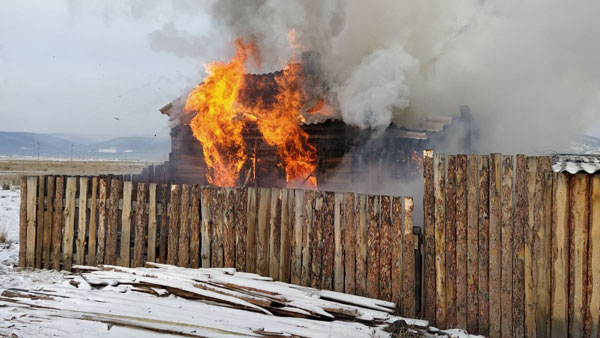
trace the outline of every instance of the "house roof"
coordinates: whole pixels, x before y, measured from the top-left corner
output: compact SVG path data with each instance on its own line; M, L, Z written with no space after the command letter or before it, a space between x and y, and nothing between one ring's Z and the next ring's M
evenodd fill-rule
M600 155L569 154L557 154L552 156L552 161L553 163L552 168L554 172L567 172L571 174L575 174L581 172L585 172L589 174L593 174L600 171Z

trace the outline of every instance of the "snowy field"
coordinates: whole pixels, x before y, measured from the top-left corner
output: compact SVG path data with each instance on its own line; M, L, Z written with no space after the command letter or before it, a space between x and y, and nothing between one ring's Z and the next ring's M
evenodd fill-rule
M420 336L437 336L436 329L428 327L425 321L405 319L392 315L387 302L301 287L273 281L257 275L237 272L233 269L188 269L158 265L151 268L126 269L106 267L102 269L83 267L77 273L18 269L19 207L20 192L15 190L0 190L0 229L7 231L7 242L0 245L0 337L115 337L184 336L217 337L247 336L350 337L409 337L402 334L389 334L390 324L402 320L418 330ZM321 320L295 318L289 314L309 311ZM442 334L460 337L469 336L456 329ZM276 299L277 307L264 306L265 299ZM275 308L288 314L275 317L272 312ZM338 318L335 312L344 310L344 316ZM335 320L322 320L331 314L335 316ZM342 317L349 315L356 317L351 320ZM236 292L230 285L239 285ZM208 296L212 301L200 301Z

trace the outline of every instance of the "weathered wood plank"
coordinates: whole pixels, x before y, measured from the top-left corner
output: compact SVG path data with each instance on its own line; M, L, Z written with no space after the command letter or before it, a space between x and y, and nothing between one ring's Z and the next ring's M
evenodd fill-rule
M224 247L224 267L235 267L235 230L234 226L235 218L235 191L230 188L226 188L225 193L223 205L224 235L223 243Z
M271 201L269 211L270 211L269 224L269 276L275 280L279 280L280 255L281 241L281 226L282 204L282 189L276 188L272 188L271 193Z
M116 265L117 245L117 237L119 197L121 185L121 181L116 178L112 178L110 182L110 187L108 211L108 218L106 240L104 264Z
M315 192L307 189L304 193L303 214L302 237L302 266L301 285L306 286L310 286L311 278L311 242L313 226L313 212L314 196Z
M327 290L332 290L333 286L333 276L334 254L334 236L335 194L332 192L326 192L324 200L323 221L323 234L322 238L323 242L322 261L323 266L321 288Z
M52 228L52 268L56 270L60 270L61 249L62 239L63 213L63 202L64 184L63 177L58 176L56 179L54 206Z
M456 186L456 327L467 330L468 305L467 296L467 251L468 247L467 236L467 155L457 155Z
M380 289L379 287L380 261L380 239L379 235L380 211L380 196L369 195L367 201L368 218L367 229L367 284L366 289L368 297L373 298L378 298Z
M188 267L189 263L189 241L190 229L189 220L190 212L189 208L190 196L190 187L186 184L181 184L181 196L180 213L179 220L180 218L178 245L178 254L177 265L183 267Z
M148 244L147 261L152 262L156 262L157 226L157 183L150 183L148 191L149 191L148 216L148 236L147 240Z
M513 336L518 337L524 337L525 333L524 325L525 299L524 291L525 285L524 269L525 251L525 233L527 226L528 219L527 186L527 178L526 157L523 155L517 155L516 160L515 205L514 209L513 246L513 274L512 281L513 303L512 307L513 331Z
M39 176L38 179L37 207L36 225L35 258L35 268L41 268L42 266L43 237L45 229L44 216L45 176Z
M75 264L80 265L85 263L86 232L87 224L87 197L89 178L87 177L80 177L79 182L79 204L78 227L78 233L76 243Z
M146 199L147 183L138 183L137 186L136 207L134 231L134 242L132 266L137 267L144 266L146 259L146 237L146 230L148 222L146 214Z
M433 167L434 173L434 191L435 205L434 210L435 220L434 224L435 228L435 277L436 303L435 307L436 311L435 321L435 325L439 327L446 327L446 286L446 280L445 267L446 263L445 256L445 207L444 203L445 197L444 191L445 181L445 154L435 154Z
M537 166L537 158L533 157L528 157L526 161L527 169L527 194L528 214L527 227L525 233L525 246L524 275L525 287L524 291L525 297L525 337L536 337L535 312L536 314L536 300L537 290L535 286L536 280L534 273L536 264L535 249L535 238L537 235L535 229L535 202Z
M344 241L343 242L344 234L343 224L344 216L344 193L335 192L334 213L334 262L333 287L334 291L340 292L344 291Z
M97 247L95 264L91 263L94 265L104 264L105 249L106 227L106 218L107 220L106 211L107 187L107 182L105 178L101 178L99 181L99 187L98 204L97 208L98 212L97 239ZM57 187L58 190L58 184Z
M553 214L552 251L552 303L551 326L551 333L552 337L568 337L568 281L569 272L568 268L569 258L569 192L569 178L568 173L560 173L555 176L554 197L553 201L554 209ZM600 216L598 213L591 217L592 222L590 230L590 235L592 239L590 243L590 251L593 252L593 237L599 235L600 228L594 226L594 217ZM592 205L594 202L594 197L592 197ZM593 337L598 337L597 333ZM600 268L600 265L595 268Z
M547 225L547 220L545 207L546 201L546 195L551 194L552 188L552 183L551 178L546 177L547 172L543 169L543 163L542 158L538 158L538 170L536 174L535 205L534 225L535 229L534 248L535 265L533 273L536 291L535 299L536 305L535 312L536 332L537 336L548 336L547 322L550 315L550 298L549 296L550 290L549 259L551 259L551 254L549 250L550 231Z
M416 295L417 291L415 272L415 253L416 239L413 233L413 218L414 202L412 197L404 197L404 228L402 241L403 248L402 263L403 261L402 284L403 288L402 303L402 315L409 317L416 317ZM394 204L400 204L400 199L397 203L394 197Z
M27 225L28 227L27 218L27 179L24 175L20 179L20 201L19 236L19 267L26 267L27 238Z
M589 175L584 173L579 173L572 176L570 180L570 214L569 223L571 236L570 247L570 260L569 264L571 272L570 281L569 301L572 305L569 318L569 333L571 337L583 337L585 332L584 328L587 300L587 254L586 250L588 242L588 222L589 202L588 195Z
M502 156L501 200L501 243L502 247L501 278L501 307L502 317L501 330L502 336L508 337L512 335L512 293L513 263L512 259L513 253L513 224L512 220L513 180L513 156Z
M322 240L323 214L323 208L324 200L322 192L315 192L315 197L313 215L313 228L311 242L311 282L310 286L314 288L321 288L322 258L322 249L323 245Z
M501 210L500 206L501 200L501 154L491 154L489 166L489 321L490 325L489 330L489 336L493 338L501 336L501 266L502 262L501 229Z
M65 215L63 237L63 269L70 272L73 261L73 249L74 233L75 211L75 198L77 181L75 177L69 177L68 176L66 186ZM28 189L29 187L29 181L28 183ZM29 235L29 228L28 233Z
M121 219L121 228L120 251L120 256L118 260L118 264L124 266L129 267L131 263L130 255L131 251L131 224L133 213L132 205L133 185L132 181L123 181L123 201Z
M173 184L170 187L169 219L167 241L168 239L167 250L167 264L175 265L177 263L179 228L180 202L180 191L181 189L179 185Z
M403 286L404 280L403 272L405 273L408 271L403 271L403 252L406 248L404 247L402 210L403 212L402 197L395 196L392 200L391 233L392 246L391 259L391 276L392 302L396 303L400 314L404 316L403 299L410 291L410 286Z
M544 249L543 253L544 261L544 275L545 281L544 290L545 292L543 304L544 308L544 319L543 323L545 327L546 334L549 335L551 331L551 319L551 290L552 276L551 272L552 268L551 264L552 256L552 198L554 181L553 183L554 174L551 168L551 162L549 157L542 157L544 174L544 185L543 220L545 236L544 237Z
M421 296L422 300L422 317L431 323L435 323L436 315L436 266L435 223L435 208L434 185L434 171L433 150L424 150L423 155L423 166L424 184L423 207L424 218L423 229L423 251L422 292Z
M304 191L296 189L294 194L295 194L293 211L294 217L292 236L291 245L292 243L291 252L291 283L296 284L300 284L301 278L302 256L302 237L303 215L303 205Z
M167 184L162 183L158 186L159 190L159 201L161 209L161 214L159 228L160 228L159 251L159 256L157 260L158 261L166 264L167 256L168 232L168 196L169 190Z
M489 155L480 156L479 167L479 189L478 202L479 208L478 221L479 247L478 268L479 270L478 301L479 308L478 321L479 334L485 335L489 334L489 271Z
M381 212L380 237L380 265L379 298L388 301L392 301L392 287L391 282L392 278L391 273L391 251L392 247L391 236L391 200L389 196L381 196Z
M246 252L247 220L247 214L248 200L247 189L236 189L235 208L235 220L236 224L235 228L236 234L235 240L236 250L236 269L240 271L246 271ZM203 208L203 221L204 223L204 206ZM204 246L204 231L203 233L203 244Z
M86 264L91 265L96 265L97 234L97 209L98 187L98 177L92 177L91 186L90 212L89 223L88 249L88 253L86 261Z
M256 267L256 273L264 276L268 274L269 262L268 258L269 248L269 219L270 213L269 208L270 204L271 192L271 188L258 188L258 200L257 221L256 244L256 261L257 259Z
M189 239L190 243L189 256L189 266L192 268L200 268L200 238L201 240L200 231L200 186L196 184L192 186L190 200L191 204L190 217L190 234ZM233 201L230 207L234 208ZM233 246L233 251L235 248Z
M445 253L446 263L445 267L446 279L446 296L447 326L452 328L457 327L457 318L456 289L457 285L456 274L456 269L457 265L456 258L456 209L457 205L456 194L456 155L448 155L446 159L445 200Z
M246 239L247 243L246 252L246 272L256 272L256 249L257 215L257 203L256 188L250 187L248 189L247 225L247 235Z
M37 177L27 177L27 193L26 197L27 201L27 209L26 218L27 222L26 239L26 267L35 267L35 251L37 220L36 204L37 202Z
M206 268L210 267L211 257L211 218L212 220L210 203L211 201L211 189L208 187L203 187L201 191L201 242L200 251L201 263L201 267ZM243 261L245 261L245 250L243 250L244 254ZM238 262L242 261L238 254ZM240 252L240 248L238 248L238 253ZM244 238L246 235L244 231ZM245 270L245 263L243 266Z
M478 155L468 155L467 162L467 242L467 260L466 264L467 282L467 328L468 332L478 332L478 314L479 310L478 299L478 258L479 254L478 239Z
M54 194L54 188L55 176L48 176L46 183L46 210L44 214L43 250L42 254L43 266L44 269L49 269L51 262L51 247L52 225L53 202Z
M354 294L356 293L355 287L356 285L355 274L356 268L355 264L356 254L356 240L355 217L355 200L354 193L345 193L344 206L345 211L344 216L344 245L345 249L344 262L345 279L344 288L345 293ZM397 248L395 244L393 248ZM396 292L398 289L394 289Z
M588 300L586 308L588 313L586 314L587 322L586 333L591 337L598 337L599 332L600 310L600 175L592 175L591 180L590 189L591 187L589 236L588 243L589 243L588 254ZM558 294L562 302L559 302L559 311L564 310L564 302L566 294L564 289L563 276L556 276L557 266L564 267L564 265L554 263L555 282L561 283ZM562 316L555 317L556 312L553 307L553 323L555 319L566 319ZM564 218L564 210L557 206L556 211L562 211L560 216ZM555 283L555 286L553 294L555 302L557 299L556 295L557 288ZM564 243L564 232L561 237L562 241L560 242L561 248ZM553 228L558 230L557 223ZM564 332L561 329L557 334ZM561 227L561 231L564 231L564 227ZM553 336L555 327L553 324ZM559 271L564 273L564 269ZM560 225L564 226L563 221ZM555 277L559 277L558 281ZM562 208L565 208L563 203ZM558 304L553 303L553 306Z
M223 210L224 188L212 189L211 196L211 221L212 225L211 230L211 267L223 267L224 263L223 233ZM254 232L254 240L256 240L256 235ZM256 250L254 253L254 257L256 257Z
M368 246L368 227L367 196L363 194L357 195L356 212L356 239L357 243L356 262L356 294L360 296L367 296L367 260L368 252L367 254Z

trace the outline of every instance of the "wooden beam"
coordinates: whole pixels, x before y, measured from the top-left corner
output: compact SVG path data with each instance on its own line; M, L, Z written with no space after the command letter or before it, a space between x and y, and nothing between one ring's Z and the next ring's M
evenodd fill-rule
M489 155L484 155L480 157L479 168L479 193L478 197L479 211L478 217L479 245L479 256L478 260L479 278L478 302L479 308L478 322L479 334L485 335L489 335L489 242Z
M51 248L52 226L53 201L54 195L54 188L55 176L48 176L46 184L46 210L44 214L44 223L43 246L43 251L42 256L44 269L49 269L51 262Z
M552 337L568 337L568 305L569 277L570 271L568 270L569 260L569 174L565 172L555 175L555 181L553 199L554 210L553 214L552 251L552 299L551 332ZM594 256L600 252L598 247L594 247L593 242L600 243L600 240L594 241L600 233L597 221L600 215L600 211L593 208L592 212L590 228L590 253L593 253L591 261L594 262ZM593 184L592 206L596 205L597 201L600 197L600 190L596 190L597 187ZM592 264L592 269L598 270L600 265L594 267ZM593 181L596 180L600 176L593 176ZM599 280L593 278L593 283L597 283ZM598 332L594 333L593 337L598 337Z
M588 241L589 245L587 263L588 261L588 280L586 326L586 332L591 337L598 337L599 332L600 310L600 175L591 175L590 194L590 212L589 237ZM566 293L564 289L563 278L555 279L560 276L556 276L556 265L563 267L564 265L554 263L554 268L555 276L554 280L561 284L559 290L555 287L553 295L556 296L556 290L561 298L553 297L557 300L563 300L553 304L554 306L559 305L559 311L565 310L564 303ZM553 319L564 318L563 313L559 312L560 316L554 317L555 311L553 307ZM564 244L564 234L559 238L559 245ZM564 223L560 222L561 227L560 231L564 231ZM559 207L554 210L565 211ZM564 213L559 215L563 221ZM553 324L553 335L555 326ZM555 224L555 229L559 229ZM557 334L564 331L560 330Z
M313 212L315 191L307 190L304 193L303 214L302 237L302 266L301 285L306 286L310 286L312 277L311 274L312 271L311 266L311 243L313 227Z
M231 188L226 188L224 191L225 194L223 203L224 235L223 246L224 244L224 266L234 268L235 266L235 196L235 191Z
M391 270L391 264L392 260L391 253L392 249L391 228L391 201L390 197L385 195L381 197L381 222L379 231L380 253L380 263L379 298L388 301L392 301L392 287L391 283L392 279Z
M37 201L37 177L27 177L27 213L26 221L27 219L26 242L26 267L35 267L35 249L37 221L36 205Z
M169 190L167 184L163 183L158 185L159 191L159 195L158 197L161 209L161 214L159 227L160 231L159 248L159 256L157 260L158 261L166 264L167 256L168 230L168 196Z
M367 296L367 268L368 246L368 233L367 226L368 222L367 203L367 196L363 194L357 195L356 212L356 229L357 227L356 236L357 247L356 258L356 295L363 296Z
M246 241L247 239L246 264L246 272L256 272L256 239L257 217L257 203L256 188L250 187L248 188L247 227L247 234Z
M589 179L589 175L585 173L579 173L572 176L570 182L570 214L569 223L571 236L570 249L570 260L569 265L571 273L570 278L569 302L571 305L569 323L569 335L572 337L583 337L585 333L584 328L587 300L587 254L586 250L588 241L589 197L588 193Z
M246 271L246 258L247 220L248 196L247 194L248 190L243 188L239 189L236 189L235 208L235 218L236 224L235 228L236 232L235 238L236 250L236 269L240 271ZM204 231L203 233L203 246L204 244ZM203 216L204 214L204 206L203 208ZM203 223L204 221L204 215L203 217Z
M501 191L501 154L491 154L489 166L489 321L490 325L489 330L489 334L490 338L501 337L501 282L502 251L501 240L501 216L500 207L501 199L500 195Z
M456 291L457 285L456 266L457 268L456 255L456 223L457 219L456 211L457 207L456 190L456 182L457 172L455 155L447 155L446 160L445 199L445 252L446 264L445 266L446 280L445 290L446 294L447 326L452 328L457 327L457 295ZM462 185L460 189L465 189ZM464 201L464 196L462 196L462 201Z
M118 265L129 267L131 262L130 256L131 246L131 223L133 214L132 213L132 206L133 184L131 181L123 181L123 204L121 218L121 229L120 252L120 256L118 261Z
M70 272L73 261L73 249L74 233L75 211L75 197L77 185L76 184L77 182L75 177L68 177L66 187L65 216L63 238L63 269ZM29 187L29 181L28 183L28 189ZM28 236L29 234L29 228L28 230Z
M513 275L512 280L513 302L512 310L513 328L513 336L524 337L525 333L525 320L524 316L525 310L525 296L524 292L525 286L525 279L524 275L525 271L525 232L527 227L528 217L527 178L526 157L523 155L517 155L516 160L516 171L514 215L513 216L514 221L513 230Z
M444 191L445 181L445 154L435 154L433 159L434 181L434 191L435 205L434 210L435 220L434 224L435 228L435 277L436 303L435 307L436 311L435 321L435 325L439 327L446 327L446 315L447 311L446 304L446 280L445 267L446 263L445 256L445 207L444 203L445 197Z
M36 225L35 258L35 268L42 268L42 261L43 239L45 225L44 222L44 207L45 185L45 176L39 176L38 179L37 207Z
M134 234L134 246L132 266L137 267L144 266L146 261L146 249L150 245L146 246L146 230L148 222L146 214L146 199L147 183L138 183L137 185L135 229Z
M281 226L282 204L282 189L276 188L271 188L271 202L269 210L270 211L269 222L269 276L275 280L279 280L280 255L281 239Z
M345 193L344 206L345 211L344 216L344 245L345 249L344 260L345 282L344 287L345 293L354 294L356 293L355 285L356 286L355 274L356 268L355 262L356 258L356 239L355 216L356 211L355 204L355 198L354 193Z
M513 156L502 156L501 200L501 243L502 247L501 270L501 319L502 317L501 330L502 336L512 336L512 326L513 322L512 317L513 308L512 297L513 292L512 288L513 268L513 214L512 210L513 198Z
M257 221L256 244L256 270L257 274L265 276L268 275L269 267L269 221L270 213L269 209L271 196L271 188L258 188L258 200Z
M168 235L167 254L167 264L175 265L177 263L179 228L180 202L180 186L175 184L171 184L170 189L169 219Z
M121 185L121 181L116 178L112 178L110 182L110 192L108 210L108 218L106 239L105 252L104 264L114 265L116 264L117 244L117 237L119 197Z
M343 222L344 218L344 194L339 192L335 193L334 216L334 259L333 282L333 290L339 292L344 292L344 281L345 283L344 274L344 244L343 240L344 236Z
M322 265L323 263L321 288L327 290L332 290L333 286L333 275L334 253L334 236L335 194L332 192L326 192L325 194L323 216L323 236Z
M178 254L177 265L183 267L188 267L189 263L189 252L190 224L189 220L190 212L189 208L190 196L190 187L186 184L181 184L181 200L179 222Z
M380 245L379 234L380 212L380 196L369 195L367 207L368 212L367 235L367 285L366 289L368 297L373 298L378 298L380 289L379 286L380 262Z
M79 177L79 200L78 231L78 235L76 241L75 264L80 265L85 264L85 258L87 218L87 197L89 178L87 177Z
M157 183L149 183L149 195L148 218L148 246L147 261L152 262L156 262L157 228Z
M27 235L27 189L27 177L21 175L20 180L20 206L19 229L19 267L26 267Z
M211 200L211 189L208 187L203 187L201 191L201 237L200 255L201 259L201 267L206 268L210 267L211 253L211 217L211 208L210 204ZM244 251L244 262L245 260L245 249ZM238 262L242 261L238 257Z
M323 208L324 200L322 192L316 191L315 196L313 215L313 228L311 242L311 282L310 286L314 288L321 288L322 258L322 245L323 247L322 238L323 214Z
M524 291L525 299L525 337L537 337L535 319L536 305L535 301L537 292L535 285L536 281L536 277L534 273L536 271L535 239L536 235L535 226L535 202L537 166L537 158L533 157L528 157L526 161L527 169L527 194L528 214L527 227L525 233L525 245L524 274L525 287Z
M417 289L415 273L415 247L417 243L416 238L413 232L413 221L412 221L414 206L413 197L404 197L404 229L402 239L403 252L402 259L403 268L402 275L402 284L403 288L402 303L402 315L409 317L416 317L416 297ZM398 198L398 204L400 203Z
M436 323L436 313L436 268L439 264L436 264L435 227L435 208L434 185L434 171L433 150L424 150L423 155L424 194L423 197L423 212L424 216L423 225L423 248L422 295L421 294L422 302L422 317L432 323Z
M89 225L88 248L88 253L86 263L88 265L96 265L97 235L97 209L98 187L98 177L93 177L91 182L92 190L91 188L90 211Z
M478 260L479 256L478 225L478 155L468 155L467 162L467 260L466 264L467 280L467 328L468 332L478 332L478 315L479 311L478 298Z

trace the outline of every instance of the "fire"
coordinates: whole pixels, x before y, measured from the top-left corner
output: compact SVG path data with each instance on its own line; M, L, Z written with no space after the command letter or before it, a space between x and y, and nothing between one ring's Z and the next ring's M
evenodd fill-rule
M306 185L316 187L316 180L314 176L317 161L316 148L308 142L309 136L300 126L299 121L303 120L300 110L305 94L302 85L302 65L290 62L282 72L275 75L273 99L266 102L260 97L242 97L241 93L246 85L244 64L250 55L260 63L259 51L255 43L246 44L239 39L236 43L236 55L227 63L213 62L206 66L208 75L202 84L196 87L189 95L184 108L186 112L196 114L190 124L194 137L201 142L208 170L206 174L207 180L212 184L220 186L234 186L240 171L247 159L246 148L242 135L246 121L255 120L265 142L276 148L281 161L280 165L285 169L288 185Z

